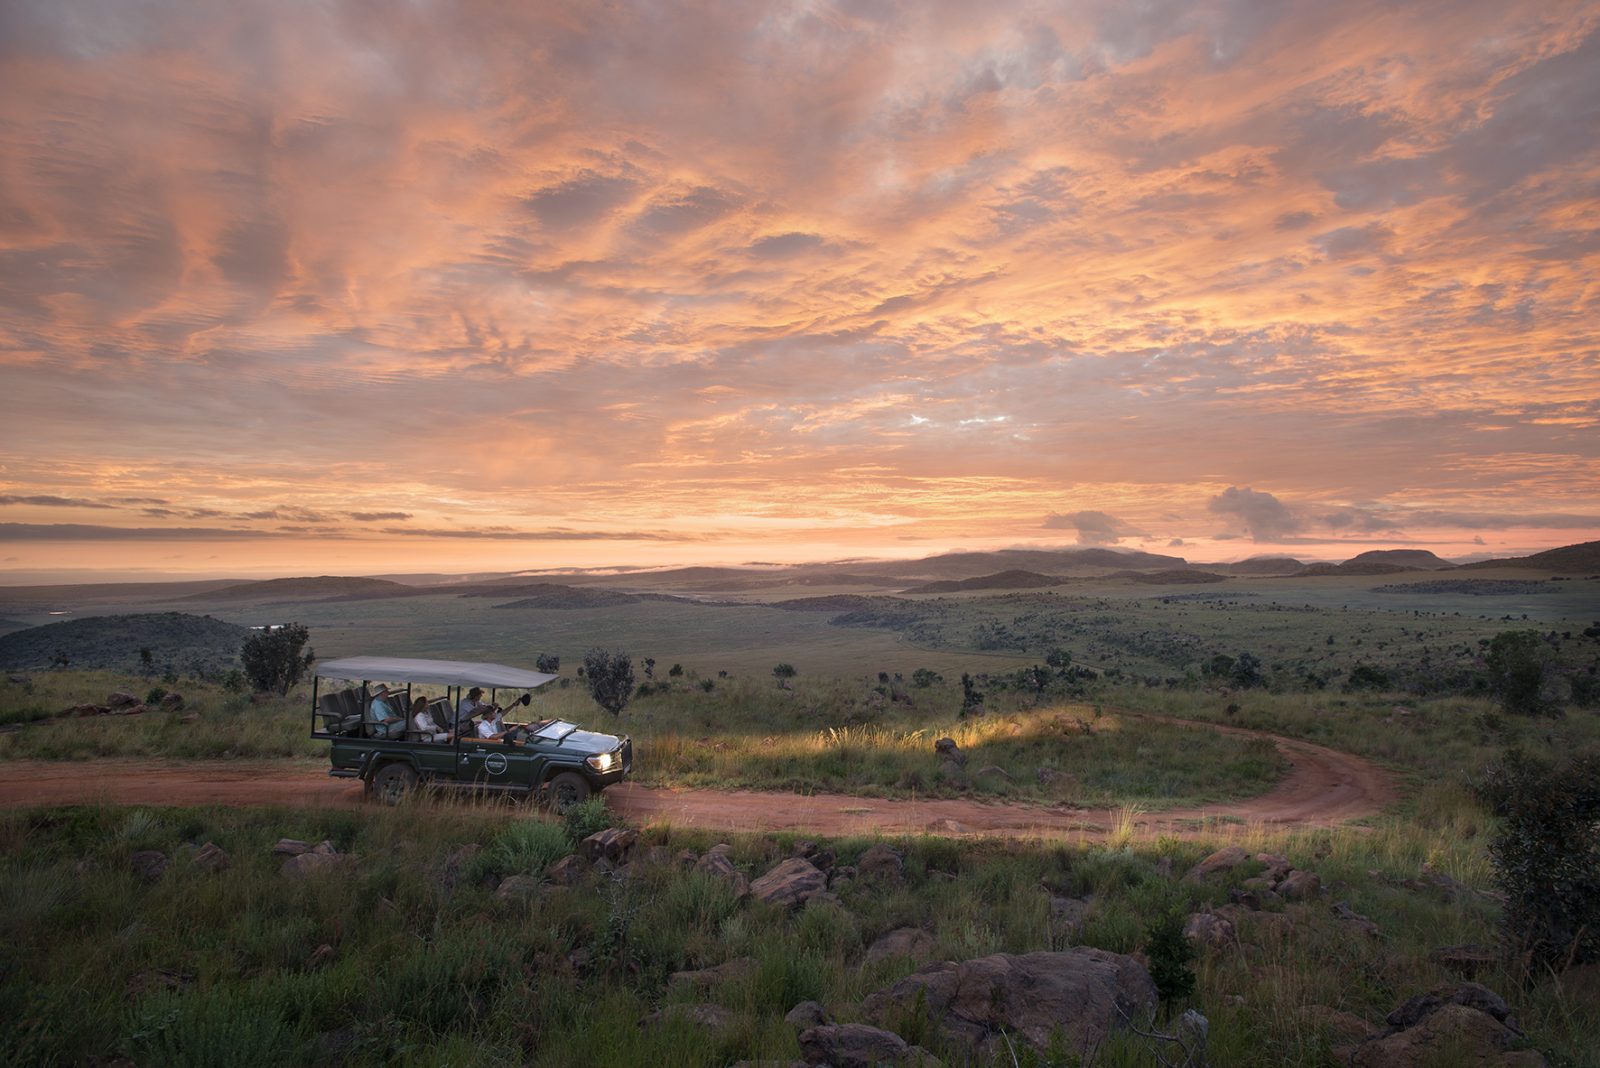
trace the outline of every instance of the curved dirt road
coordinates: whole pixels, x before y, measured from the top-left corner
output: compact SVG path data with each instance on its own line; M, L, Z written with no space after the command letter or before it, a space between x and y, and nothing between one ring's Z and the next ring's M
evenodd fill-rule
M630 820L734 831L794 830L826 835L883 834L997 835L1011 837L1096 840L1112 835L1123 815L1113 810L1010 804L963 799L891 800L832 794L796 795L753 791L655 788L625 783L607 790L609 805ZM345 807L365 804L360 783L328 777L321 767L269 762L166 762L105 759L79 762L11 761L0 763L0 804L8 807L78 803L316 807ZM1189 837L1211 834L1222 824L1257 824L1273 830L1331 826L1375 814L1396 795L1392 777L1363 759L1322 746L1256 731L1150 716L1155 719L1236 735L1271 739L1292 770L1269 792L1247 800L1137 815L1133 828L1139 833Z

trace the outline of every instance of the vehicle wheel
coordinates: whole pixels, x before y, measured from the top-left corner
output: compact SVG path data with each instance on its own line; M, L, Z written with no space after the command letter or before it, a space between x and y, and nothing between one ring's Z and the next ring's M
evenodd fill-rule
M569 810L587 800L592 791L589 782L580 774L573 772L564 772L552 777L548 787L550 808L558 814L564 814Z
M381 767L373 776L370 789L376 799L388 805L395 805L418 784L418 776L415 770L407 764L399 762L392 762Z

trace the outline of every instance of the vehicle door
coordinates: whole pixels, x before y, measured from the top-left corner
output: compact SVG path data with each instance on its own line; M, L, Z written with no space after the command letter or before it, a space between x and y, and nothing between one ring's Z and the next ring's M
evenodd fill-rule
M523 790L537 783L537 774L545 761L543 755L532 752L522 746L496 741L469 738L461 740L457 768L457 781L495 789Z

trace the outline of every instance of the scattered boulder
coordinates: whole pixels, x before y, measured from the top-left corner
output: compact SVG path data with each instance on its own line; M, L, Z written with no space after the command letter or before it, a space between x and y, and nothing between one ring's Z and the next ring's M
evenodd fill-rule
M1226 917L1208 911L1191 914L1186 921L1182 934L1185 938L1199 945L1214 948L1224 948L1237 942L1237 931L1232 921Z
M194 864L203 871L212 872L218 872L230 867L231 859L228 853L212 842L205 842L195 853L193 857Z
M964 766L966 762L966 756L953 739L948 737L941 737L934 742L935 752L947 762L953 762L960 766Z
M1041 785L1048 786L1054 785L1062 779L1063 773L1053 768L1045 766L1040 766L1036 772L1036 778Z
M713 850L702 857L695 863L693 871L712 876L725 882L732 888L737 896L742 898L751 892L748 878L734 866L725 853Z
M125 716L140 715L149 711L148 706L142 703L137 703L133 705L116 708L110 708L107 714L117 716Z
M7 676L7 681L12 684L19 685L26 685L32 682L31 676L23 674L12 674Z
M1176 1040L1183 1051L1185 1064L1201 1066L1208 1064L1207 1052L1209 1031L1208 1018L1194 1008L1188 1008L1177 1021L1175 1029Z
M930 958L937 953L937 943L933 936L923 929L914 927L905 927L892 930L875 940L866 951L863 963L869 965L888 958L901 957L920 962Z
M122 691L117 691L110 694L103 703L108 708L113 710L131 707L142 704L138 696Z
M182 710L185 705L185 699L181 693L171 692L163 696L159 703L159 708L163 711L169 712Z
M1261 877L1267 879L1270 883L1275 884L1285 879L1294 868L1285 856L1278 854L1271 854L1263 852L1255 854L1254 860L1264 865L1264 870Z
M611 827L590 835L579 843L578 852L587 859L593 861L603 858L615 864L622 863L639 838L638 832L632 828Z
M548 866L545 873L546 877L558 885L571 886L581 882L589 870L589 866L583 857L576 854L570 854L555 861Z
M726 1031L734 1021L734 1016L727 1008L713 1004L672 1004L652 1013L640 1021L640 1027L657 1027L673 1021L686 1022L713 1032Z
M311 848L310 844L299 840L284 838L278 841L272 848L272 854L282 856L294 856L309 852Z
M879 1068L884 1065L924 1066L930 1068L940 1063L920 1047L911 1046L893 1032L862 1024L814 1026L798 1035L802 1055L810 1065L828 1065L832 1068Z
M1450 971L1469 979L1495 966L1500 959L1494 948L1473 943L1458 945L1442 947L1429 953L1429 959Z
M901 854L884 843L877 843L865 850L855 866L859 875L863 877L895 881L901 880L904 875L904 862Z
M1065 935L1074 935L1082 927L1092 906L1092 900L1075 898L1051 894L1049 902L1050 919L1053 930Z
M539 891L540 881L539 877L528 875L511 875L501 881L495 892L495 898L504 901L519 901L528 899Z
M145 881L155 881L162 876L170 864L170 859L162 852L150 850L143 850L132 853L129 860L130 867L135 875Z
M1276 894L1287 900L1296 901L1313 899L1321 893L1321 880L1315 873L1300 869L1296 869L1289 872L1277 885L1275 889Z
M338 850L331 841L326 839L311 848L310 852L316 854L330 856L335 856L339 855Z
M1002 1033L1021 1039L1041 1052L1048 1049L1053 1035L1059 1032L1069 1048L1087 1056L1112 1032L1124 1028L1129 1020L1145 1023L1157 1007L1157 990L1145 966L1134 957L1086 947L1077 947L1067 951L993 955L960 963L948 961L927 965L888 988L868 996L862 1003L862 1015L876 1023L890 1022L921 1010L951 1041L966 1046L985 1059L999 1056L1005 1050Z
M1230 872L1251 858L1241 846L1228 846L1213 853L1199 862L1185 874L1184 882L1201 882L1217 872Z
M804 858L792 857L783 861L749 885L749 893L758 900L795 907L803 903L809 898L826 890L828 876Z
M1378 938L1382 936L1381 930L1377 924L1369 918L1354 911L1347 902L1341 901L1332 905L1330 911L1346 923L1351 928L1373 938Z
M757 962L751 957L741 957L713 966L697 970L688 970L671 973L668 980L670 986L688 986L698 988L709 988L725 981L749 979L757 970Z
M1443 986L1408 1000L1387 1016L1388 1031L1370 1037L1355 1050L1350 1063L1357 1068L1411 1068L1436 1063L1442 1050L1448 1050L1462 1065L1532 1068L1547 1063L1537 1052L1507 1050L1524 1036L1503 999L1479 984L1469 982Z
M1300 1007L1297 1014L1310 1027L1324 1031L1328 1038L1332 1052L1339 1064L1347 1064L1356 1047L1374 1033L1374 1027L1364 1019L1351 1013L1323 1005L1313 1004Z
M280 869L281 874L297 877L303 877L318 872L330 870L338 866L345 858L335 854L308 851L304 853L290 856L285 860Z
M989 765L977 770L974 774L975 779L990 776L1009 782L1012 781L1012 776L1002 768L997 765Z
M800 1031L814 1027L830 1025L833 1021L822 1004L814 1000L802 1001L792 1008L784 1017L785 1022Z

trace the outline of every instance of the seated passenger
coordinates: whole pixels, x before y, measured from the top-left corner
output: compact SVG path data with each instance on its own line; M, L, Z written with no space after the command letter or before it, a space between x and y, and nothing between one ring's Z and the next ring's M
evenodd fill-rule
M372 691L372 698L367 710L366 723L370 737L401 739L405 728L405 718L395 711L392 701L396 699L397 691L390 690L386 685L380 683Z
M436 743L446 743L452 741L452 732L442 729L434 720L429 710L429 700L424 696L418 695L413 701L411 709L411 729L421 735L421 740Z
M455 727L465 732L470 726L470 722L473 718L491 707L483 703L480 699L484 691L481 687L473 686L458 703L456 711L456 718Z
M478 739L520 743L525 733L525 728L519 725L506 726L503 720L501 710L496 706L487 706L476 728Z

